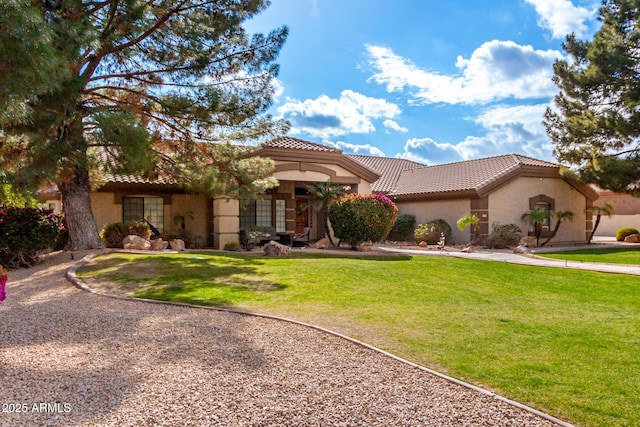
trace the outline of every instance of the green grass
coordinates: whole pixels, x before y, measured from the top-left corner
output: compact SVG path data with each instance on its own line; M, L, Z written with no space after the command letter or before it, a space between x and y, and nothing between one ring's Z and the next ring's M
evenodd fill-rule
M640 248L634 247L622 246L624 247L597 249L585 249L564 251L560 252L542 253L537 254L540 256L556 259L575 261L606 263L621 264L640 265Z
M327 327L373 344L410 360L484 387L573 423L590 426L640 426L640 281L637 277L572 270L521 266L493 262L437 257L339 257L297 254L283 258L268 258L260 256L188 253L175 255L146 255L112 254L98 258L78 273L83 278L115 281L136 291L138 297L220 306L285 316Z

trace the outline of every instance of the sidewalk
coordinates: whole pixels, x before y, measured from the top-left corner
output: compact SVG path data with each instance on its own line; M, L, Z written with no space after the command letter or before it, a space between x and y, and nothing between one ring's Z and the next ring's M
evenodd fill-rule
M470 253L455 251L446 251L410 249L383 247L378 247L375 249L385 252L404 253L406 254L428 256L446 256L508 263L514 264L562 268L568 268L620 274L640 275L640 265L613 264L584 262L551 259L539 256L540 253L554 252L566 250L576 250L584 248L604 248L619 245L614 241L609 244L609 240L601 239L597 241L604 243L580 246L545 248L539 248L532 251L532 254L516 254L511 252L501 251L481 250Z

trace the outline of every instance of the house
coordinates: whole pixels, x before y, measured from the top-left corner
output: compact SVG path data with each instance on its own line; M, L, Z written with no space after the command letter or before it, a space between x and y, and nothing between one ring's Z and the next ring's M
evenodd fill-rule
M542 238L549 236L554 225L552 213L556 211L573 211L575 220L562 225L552 243L570 243L585 242L592 226L591 216L584 211L599 196L591 187L563 179L560 174L560 165L516 154L510 154L481 159L431 166L427 166L401 159L358 156L350 156L381 174L382 178L372 185L372 191L385 193L397 204L400 214L410 214L415 216L418 224L441 218L451 225L453 242L460 244L469 242L471 230L460 231L456 226L457 220L467 213L475 214L480 220L480 235L488 235L494 224L517 224L525 233L530 227L520 219L523 213L537 206L549 213L543 228Z
M310 239L320 238L322 232L317 212L308 207L309 195L306 186L313 183L333 182L344 186L348 191L366 194L381 192L392 198L398 206L400 214L413 214L419 223L440 218L444 219L453 227L453 243L469 242L470 231L461 232L455 226L456 221L466 213L474 213L480 218L481 234L488 234L492 224L517 223L524 231L528 227L520 221L521 214L537 205L550 213L545 232L552 228L551 212L570 209L575 215L574 221L562 226L555 242L584 242L591 229L591 220L584 211L598 196L592 188L562 179L559 165L514 154L435 166L429 166L403 159L353 155L346 155L339 149L292 137L282 137L262 145L255 155L271 158L276 165L273 174L280 184L249 203L223 197L214 199L202 194L187 193L176 183L160 178L153 180L128 176L112 176L101 188L91 193L92 207L98 227L102 228L107 223L146 218L161 232L176 228L174 218L185 218L186 229L194 236L198 247L223 248L226 243L237 241L239 229L255 226L272 229L284 243L307 226L311 228ZM60 195L55 188L39 195L50 206L59 206Z
M605 190L598 188L594 188L599 195L598 203L595 204L601 207L608 203L613 207L613 211L611 212L611 216L602 215L600 223L595 234L597 236L615 236L618 229L624 227L632 227L640 229L640 197L629 195L631 194L616 193L609 190Z

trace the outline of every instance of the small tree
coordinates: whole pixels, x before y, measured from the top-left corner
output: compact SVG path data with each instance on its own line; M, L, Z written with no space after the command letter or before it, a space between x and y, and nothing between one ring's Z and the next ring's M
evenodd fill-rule
M414 232L414 238L417 243L419 243L423 241L431 245L437 244L442 233L444 234L446 241L450 241L452 232L451 226L443 219L436 219L419 225Z
M328 215L333 227L335 235L349 244L353 247L365 242L376 242L382 240L389 232L397 216L397 207L390 199L381 194L366 195L354 194L349 194L332 204L328 211Z
M595 233L600 223L602 215L611 216L613 210L613 206L607 202L602 207L596 206L587 207L586 212L596 212L596 220L593 228L590 234L588 239L587 244L590 244Z
M340 199L344 193L344 189L341 185L332 183L330 179L324 183L306 185L311 197L307 207L312 207L318 211L319 219L322 224L325 235L329 240L332 246L335 246L332 237L328 217L328 211L331 205L336 201Z
M567 220L572 221L574 216L573 212L569 211L558 211L554 213L556 219L556 223L551 235L540 245L540 248L544 246L551 240L555 237L559 229L561 224Z
M536 206L532 209L522 214L521 218L524 222L533 227L534 231L534 235L536 239L536 246L539 246L539 240L542 233L542 229L544 221L548 218L548 211L543 210Z
M457 226L462 232L467 226L471 226L471 229L474 235L474 239L472 243L479 241L480 235L479 218L474 214L467 213L457 221Z

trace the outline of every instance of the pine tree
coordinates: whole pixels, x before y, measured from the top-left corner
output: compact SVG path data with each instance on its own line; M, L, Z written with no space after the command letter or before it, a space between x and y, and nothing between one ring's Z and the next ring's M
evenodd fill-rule
M264 114L271 104L278 67L274 62L287 36L287 28L283 27L268 34L247 35L241 24L269 6L269 0L3 0L0 11L0 180L13 183L16 188L33 187L49 181L57 184L61 191L73 250L102 247L89 201L90 185L99 182L95 177L108 174L138 174L150 177L166 174L194 189L212 194L244 195L267 187L270 162L247 157L247 152L234 148L231 142L263 140L286 132L287 124Z
M554 80L561 90L555 99L557 109L548 109L545 116L547 131L555 145L554 153L559 160L575 165L580 179L585 182L596 184L603 189L634 194L640 194L640 54L640 0L604 0L600 12L601 28L595 35L592 41L578 41L574 35L568 36L563 47L571 56L571 60L558 60L554 66Z

